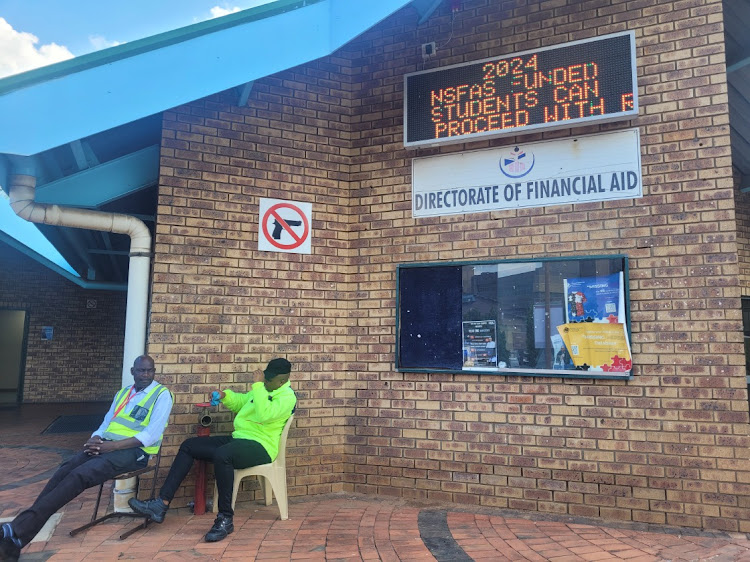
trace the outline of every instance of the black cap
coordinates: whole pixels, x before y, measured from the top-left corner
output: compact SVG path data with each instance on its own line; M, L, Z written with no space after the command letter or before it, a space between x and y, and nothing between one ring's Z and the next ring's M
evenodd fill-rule
M290 374L292 365L289 361L283 358L275 358L270 361L264 371L265 378L269 380L279 375Z

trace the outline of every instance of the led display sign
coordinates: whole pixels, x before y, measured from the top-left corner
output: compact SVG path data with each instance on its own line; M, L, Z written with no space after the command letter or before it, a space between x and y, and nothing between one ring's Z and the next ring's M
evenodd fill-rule
M592 123L627 119L638 114L634 32L626 32L510 55L405 75L404 146L433 145L529 132L546 129L587 125Z

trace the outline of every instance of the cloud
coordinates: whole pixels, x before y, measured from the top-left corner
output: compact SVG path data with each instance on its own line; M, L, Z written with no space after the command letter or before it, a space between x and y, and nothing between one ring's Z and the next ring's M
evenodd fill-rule
M52 43L37 46L40 39L31 33L16 31L4 18L0 17L0 52L2 56L0 60L0 78L69 59L74 57L67 47Z
M91 45L95 50L99 50L107 48L116 46L122 44L121 42L114 40L107 40L104 36L100 35L90 35L88 38Z
M215 6L210 9L211 19L215 18L222 17L229 14L234 13L241 11L241 8L236 6L232 8L226 8L219 6Z
M224 3L223 5L217 5L210 9L211 19L217 18L248 9L253 8L275 1L276 0L240 0L241 8L240 6L228 7L228 3Z

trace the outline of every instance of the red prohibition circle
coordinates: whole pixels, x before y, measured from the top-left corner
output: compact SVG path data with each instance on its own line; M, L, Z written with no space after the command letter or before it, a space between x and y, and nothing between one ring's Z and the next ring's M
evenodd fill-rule
M289 203L278 203L269 208L264 215L262 221L263 232L268 242L272 245L280 249L287 250L295 249L303 244L309 234L309 225L306 215L297 207ZM286 222L276 211L278 208L288 208L298 213L302 220L304 228L302 236L298 236ZM290 244L282 244L275 240L268 231L268 221L272 215L282 226L283 230L292 236L295 241Z

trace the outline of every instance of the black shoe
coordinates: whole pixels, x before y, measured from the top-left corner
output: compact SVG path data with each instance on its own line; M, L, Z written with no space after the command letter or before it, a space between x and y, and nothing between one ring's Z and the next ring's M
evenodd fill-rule
M4 537L0 541L0 560L5 561L18 561L20 554L20 549L10 537Z
M4 523L0 528L0 560L5 561L16 561L19 559L21 547L19 546L20 542L18 538L14 536L13 530L9 523Z
M134 498L128 499L128 504L135 512L149 517L153 521L157 523L162 523L169 507L159 498L143 501Z
M205 542L217 542L222 540L234 531L233 520L232 516L228 516L219 512L216 518L213 526L205 536Z

